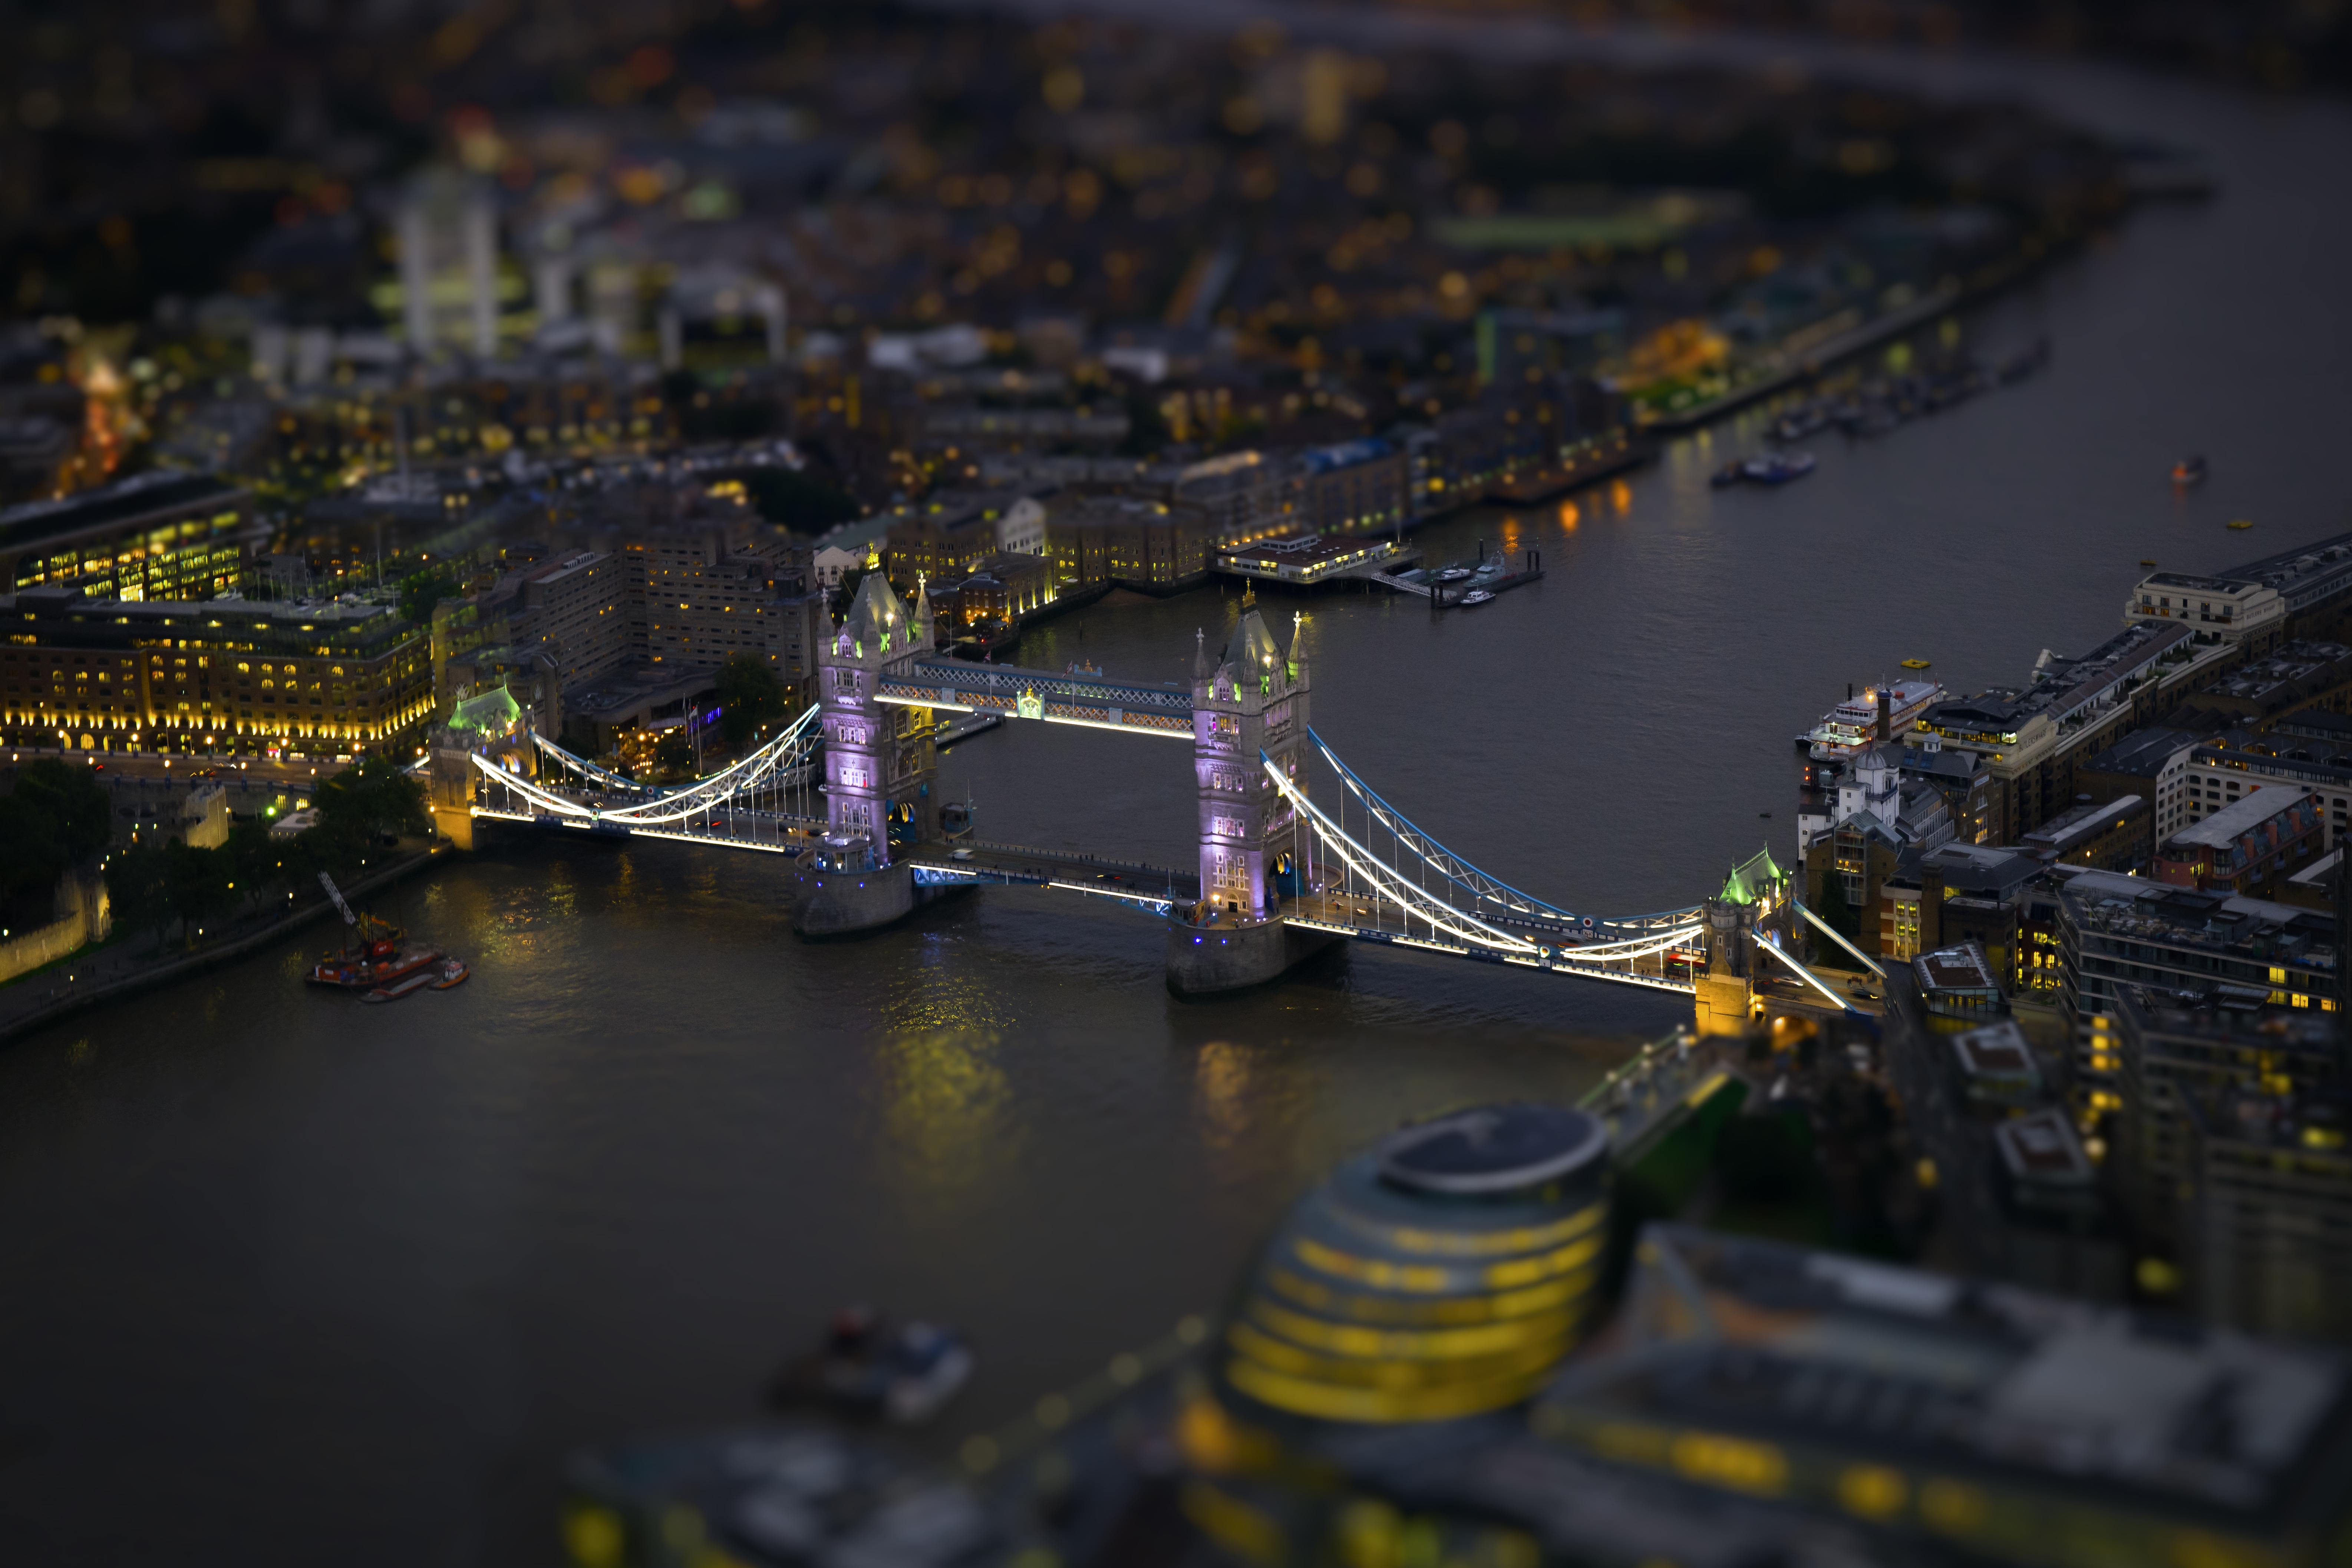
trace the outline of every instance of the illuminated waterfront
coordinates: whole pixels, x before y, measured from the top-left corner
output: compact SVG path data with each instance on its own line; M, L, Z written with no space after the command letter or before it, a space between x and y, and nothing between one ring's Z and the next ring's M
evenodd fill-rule
M803 948L787 935L772 867L685 848L520 846L411 891L411 925L478 961L468 987L363 1011L294 985L300 945L12 1047L0 1068L12 1280L0 1293L16 1452L0 1499L36 1555L243 1554L252 1561L546 1561L556 1458L588 1437L750 1413L756 1384L845 1296L941 1315L973 1332L982 1367L956 1430L995 1418L1223 1295L1260 1231L1303 1180L1402 1115L1484 1098L1573 1095L1612 1058L1602 1040L1657 1029L1676 1002L1435 959L1357 952L1247 1000L1192 1009L1166 998L1156 925L1024 892L984 891L867 943ZM1820 441L1821 472L1788 490L1711 492L1707 474L1756 442L1744 425L1674 447L1658 468L1554 507L1461 519L1418 537L1433 559L1538 548L1548 579L1479 613L1432 620L1417 600L1305 599L1319 728L1448 843L1571 905L1630 910L1685 902L1764 838L1788 848L1792 736L1853 682L1922 656L1953 691L2021 679L2042 647L2074 652L2106 637L2144 557L2191 570L2285 546L2340 526L2331 379L2352 334L2336 271L2346 216L2315 205L2352 140L2343 109L2147 87L2147 121L2213 153L2227 191L2214 205L2143 210L2116 239L1976 320L1975 342L1996 352L2047 331L2056 355L2044 376L1865 444ZM942 787L977 798L986 836L1167 862L1187 854L1189 782L1178 759L1139 741L1012 724L951 753ZM1103 605L1052 624L1020 656L1049 668L1083 656L1116 676L1178 679L1234 605L1213 595ZM2211 456L2213 481L2179 498L2161 475L2185 451Z

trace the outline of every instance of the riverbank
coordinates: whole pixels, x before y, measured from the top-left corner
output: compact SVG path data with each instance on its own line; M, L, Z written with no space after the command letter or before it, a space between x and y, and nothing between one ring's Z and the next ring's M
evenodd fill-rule
M271 921L164 962L161 952L142 962L129 952L133 937L96 944L0 987L0 1042L10 1040L91 1008L128 999L245 957L336 912L332 901L320 898ZM453 853L450 846L437 844L342 889L347 901L357 901Z

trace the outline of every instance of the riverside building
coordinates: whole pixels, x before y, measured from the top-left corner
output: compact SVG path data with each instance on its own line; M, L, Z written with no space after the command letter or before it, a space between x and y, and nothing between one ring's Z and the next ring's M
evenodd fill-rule
M2319 807L2324 847L2333 849L2341 840L2352 815L2352 731L2335 741L2232 731L2190 749L2182 762L2179 816L2185 824L2201 823L2266 789L2309 795Z
M2249 563L2208 574L2158 572L2142 580L2125 605L2124 618L2130 625L2182 626L2257 652L2275 647L2291 637L2319 629L2352 603L2352 533L2344 533Z
M428 718L434 707L429 635L388 606L355 603L88 601L58 589L26 590L0 600L0 619L9 637L0 647L0 721L16 743L78 748L225 752L270 749L315 755L383 749Z
M1915 729L1948 748L1979 752L1989 770L1987 841L2011 844L2074 802L2076 763L2114 745L2126 731L2166 712L2219 665L2237 658L2238 649L2221 642L2200 643L2191 626L2134 625L2077 659L2042 654L2029 687L1992 690L1933 705L1919 719Z

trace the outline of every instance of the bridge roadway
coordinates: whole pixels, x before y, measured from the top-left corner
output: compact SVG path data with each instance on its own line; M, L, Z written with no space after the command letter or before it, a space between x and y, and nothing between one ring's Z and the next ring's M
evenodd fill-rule
M1659 954L1633 960L1579 961L1573 939L1561 942L1557 930L1514 921L1549 935L1558 945L1538 944L1539 951L1528 953L1508 952L1470 942L1433 928L1427 918L1373 894L1327 890L1279 901L1276 920L1295 927L1480 960L1688 994L1696 989L1686 975L1675 975Z

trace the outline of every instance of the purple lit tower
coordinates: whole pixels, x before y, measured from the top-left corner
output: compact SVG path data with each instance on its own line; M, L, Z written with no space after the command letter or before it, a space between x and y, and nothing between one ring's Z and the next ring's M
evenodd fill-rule
M932 651L932 629L927 600L919 587L912 609L901 602L878 571L866 576L844 622L819 651L816 694L823 710L828 825L835 831L869 837L876 868L890 865L889 820L894 810L909 818L918 837L927 836L928 823L919 820L934 763L932 721L928 709L882 701L883 683L904 674L915 659Z
M1279 766L1303 795L1307 786L1301 762L1309 720L1308 668L1296 638L1286 655L1255 609L1245 610L1230 642L1213 668L1202 640L1195 660L1193 700L1202 900L1225 921L1265 919L1273 914L1276 897L1313 886L1314 840L1265 773L1260 753Z

